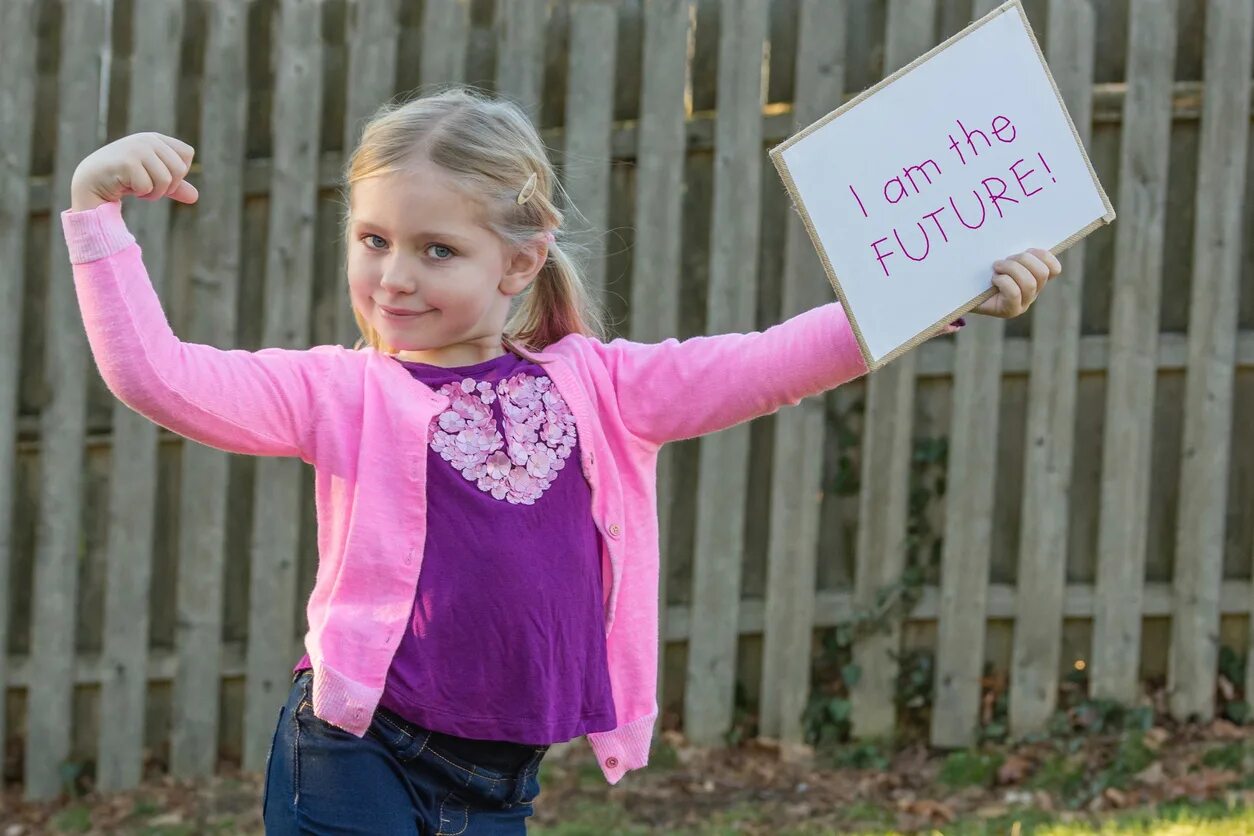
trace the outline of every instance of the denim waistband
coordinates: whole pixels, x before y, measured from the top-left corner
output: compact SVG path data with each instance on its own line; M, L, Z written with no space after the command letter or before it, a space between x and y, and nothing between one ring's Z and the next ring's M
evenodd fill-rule
M548 749L547 745L515 743L517 742L467 738L428 729L380 706L376 708L376 713L384 713L392 723L399 726L416 737L430 732L428 745L469 763L504 773L511 773L521 768L534 758L538 749ZM309 670L303 669L293 673L293 682Z

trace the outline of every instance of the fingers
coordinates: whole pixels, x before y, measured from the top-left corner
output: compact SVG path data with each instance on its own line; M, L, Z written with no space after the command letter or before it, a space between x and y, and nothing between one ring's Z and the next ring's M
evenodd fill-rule
M175 152L179 159L180 159L189 170L195 153L193 146L177 138L159 134L156 135Z
M188 181L185 180L180 183L178 188L169 195L171 199L187 204L192 204L197 202L199 195L198 190Z
M1003 295L1007 292L1007 286L996 281L998 274L1008 278L1017 290L1014 300L1007 298L1008 316L1016 316L1025 311L1035 298L1038 291L1038 284L1037 280L1029 268L1019 261L1013 258L1000 260L994 263L994 284L1003 289Z
M125 183L121 184L132 194L138 197L144 197L154 190L155 186L152 174L140 159L130 161L126 168Z
M1006 318L1017 316L1025 310L1027 306L1024 302L1022 290L1018 282L1004 272L994 272L992 282L999 291L999 295L986 301L995 316Z
M1038 289L1044 285L1051 277L1050 267L1038 256L1030 250L1013 256L1011 260L1016 261L1027 269Z
M1062 266L1060 260L1049 250L1038 248L1031 248L1027 251L1034 255L1043 262L1049 269L1051 278L1060 274L1062 270Z
M138 161L150 184L148 190L141 192L138 183L132 185L138 198L148 200L157 200L163 198L172 184L174 179L164 162L156 154L145 154Z
M136 196L148 200L157 200L167 197L186 203L194 203L198 198L198 190L184 179L190 168L190 161L194 152L189 145L173 138L154 133L147 136L146 152L141 155L134 177L133 191Z
M166 167L171 177L171 181L164 193L158 196L171 196L180 191L190 167L170 146L158 143L154 150Z

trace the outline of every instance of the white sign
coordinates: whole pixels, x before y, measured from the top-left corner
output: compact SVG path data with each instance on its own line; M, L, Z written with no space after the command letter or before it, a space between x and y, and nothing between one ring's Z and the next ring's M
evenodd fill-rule
M878 368L992 295L992 262L1034 246L1061 251L1116 216L1072 125L1019 1L1012 0L772 150L770 154L806 225L833 286L846 309L869 367Z

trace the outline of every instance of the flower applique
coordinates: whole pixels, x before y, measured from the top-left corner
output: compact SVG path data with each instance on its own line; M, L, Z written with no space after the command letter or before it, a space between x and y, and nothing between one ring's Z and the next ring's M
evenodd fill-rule
M438 391L451 399L450 406L433 420L432 449L481 490L513 504L532 505L551 485L571 454L575 443L575 423L573 413L548 378L519 373L493 385L467 378L458 383L446 384ZM491 404L499 400L503 421L499 430Z

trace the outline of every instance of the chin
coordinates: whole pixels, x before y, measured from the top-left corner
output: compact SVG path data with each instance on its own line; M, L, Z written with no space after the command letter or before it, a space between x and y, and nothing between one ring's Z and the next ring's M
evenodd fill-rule
M383 334L383 338L386 345L395 352L406 351L419 351L430 350L431 346L422 341L411 338L391 338L389 335Z

